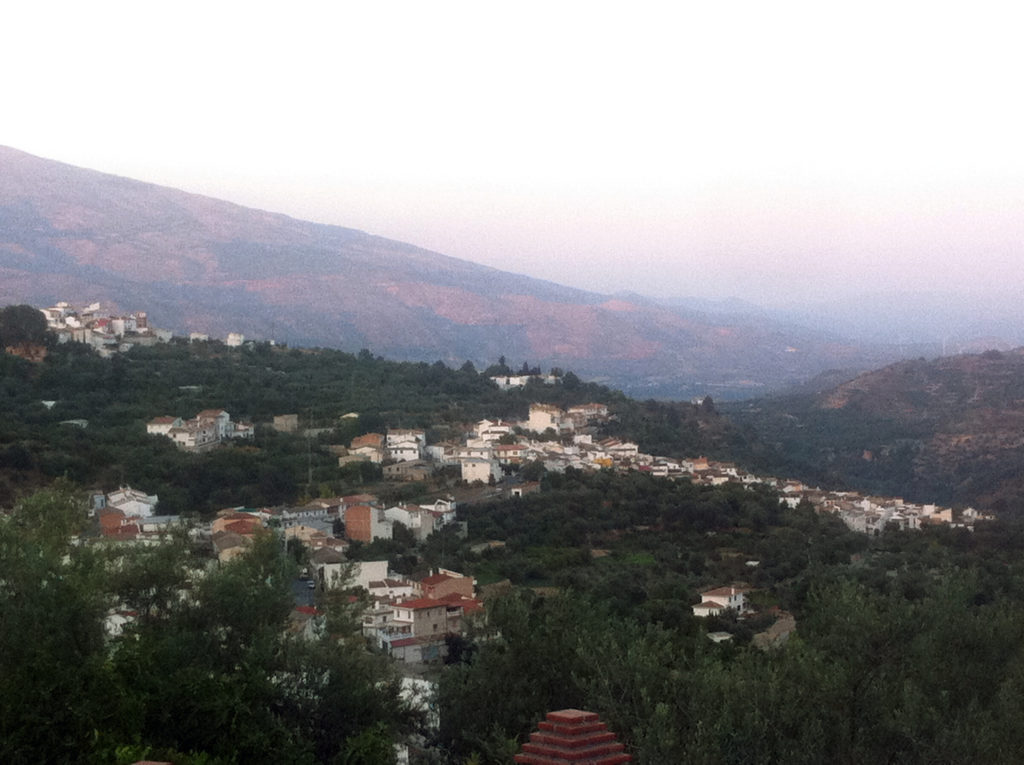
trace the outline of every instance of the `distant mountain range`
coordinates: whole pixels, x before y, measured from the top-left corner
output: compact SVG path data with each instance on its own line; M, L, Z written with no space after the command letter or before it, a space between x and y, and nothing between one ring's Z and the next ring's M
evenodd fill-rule
M471 263L348 228L311 223L210 198L75 167L0 147L0 304L105 301L123 310L148 310L153 324L180 332L199 331L222 337L233 330L252 338L354 350L365 348L394 359L490 364L503 355L511 362L564 367L643 397L744 396L799 382L829 368L869 368L894 358L895 351L848 342L831 335L756 316L713 314L630 295L600 295Z
M1024 514L1024 349L899 362L861 375L825 390L734 404L726 410L733 420L754 427L771 447L788 461L784 468L829 486L846 486L917 501L977 505L1013 514Z

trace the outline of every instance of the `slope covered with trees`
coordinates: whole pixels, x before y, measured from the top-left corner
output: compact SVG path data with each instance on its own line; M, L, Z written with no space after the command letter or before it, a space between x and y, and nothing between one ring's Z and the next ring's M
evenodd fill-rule
M606 433L638 439L643 449L662 454L725 456L749 437L731 425L710 406L635 401L605 387L581 382L572 372L562 375L560 385L531 384L522 389L503 392L469 363L456 370L439 363L390 362L364 351L354 355L332 350L298 350L266 345L237 349L211 342L140 347L106 361L75 342L59 346L39 365L0 353L0 506L10 503L19 491L65 476L84 486L109 489L128 483L159 494L164 512L207 512L227 506L275 505L322 493L340 495L372 477L371 466L340 468L325 444L347 444L354 436L391 427L425 428L431 440L462 436L467 426L482 418L524 418L532 401L566 405L596 401L608 404L616 414ZM146 434L145 422L159 415L190 417L202 409L226 409L234 419L257 422L255 441L201 455L178 451L167 438ZM298 413L302 429L315 428L316 436L278 433L264 426L277 414ZM85 429L67 423L72 420L87 421Z
M785 509L774 496L731 488L702 489L639 476L568 475L551 478L550 493L470 509L470 538L457 563L485 578L496 573L528 586L490 604L488 623L477 638L460 645L455 665L441 676L441 744L459 760L505 763L547 710L574 706L598 712L641 763L693 762L712 763L1016 762L1024 739L1019 709L1024 680L1024 528L1015 523L982 523L974 534L963 529L935 528L868 539L805 507ZM754 616L698 619L689 611L697 591L741 578L753 586ZM795 616L796 630L784 644L762 648L750 637L773 622L775 605ZM506 541L504 546L471 552L476 535ZM719 645L707 639L713 629L731 633L731 641Z
M1024 349L1006 352L992 351L976 354L901 362L860 376L818 394L764 399L727 406L729 417L756 430L775 451L788 474L837 487L843 486L916 501L963 505L972 504L1006 513L1020 513L1024 500Z

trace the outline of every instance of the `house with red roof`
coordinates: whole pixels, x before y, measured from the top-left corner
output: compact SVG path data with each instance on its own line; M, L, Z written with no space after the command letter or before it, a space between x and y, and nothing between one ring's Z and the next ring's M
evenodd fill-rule
M383 461L385 454L385 436L378 433L368 433L352 439L349 446L349 451L351 455L361 456L371 462L379 464Z
M254 427L251 423L239 422L232 422L229 413L222 409L208 409L199 412L194 418L187 420L172 416L162 416L154 418L147 423L147 433L167 436L181 449L189 451L206 451L227 440L238 438L249 439L254 437Z
M473 598L475 581L470 577L461 574L457 572L444 569L439 569L429 576L419 581L416 586L418 594L422 597L433 599L441 599L451 594L455 594L469 598Z
M738 614L746 613L749 609L745 600L745 595L751 589L741 586L732 585L716 588L701 593L701 602L692 607L695 616L702 617L716 615L726 610L732 610Z

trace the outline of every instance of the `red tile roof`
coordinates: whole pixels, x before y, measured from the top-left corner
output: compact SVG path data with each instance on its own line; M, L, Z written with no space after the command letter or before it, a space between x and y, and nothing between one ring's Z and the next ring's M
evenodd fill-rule
M432 642L437 642L436 638L429 636L422 636L418 637L414 637L404 638L390 642L391 647L404 647L412 645L421 644Z
M704 601L694 606L698 608L703 607L713 607L723 609L729 608L727 604L719 601L709 599Z
M444 600L440 600L428 598L419 598L398 603L395 607L417 610L432 608L444 607L446 604Z
M479 600L456 593L452 593L436 600L438 602L448 605L457 605L463 608L464 613L471 613L479 611L483 609L483 604Z

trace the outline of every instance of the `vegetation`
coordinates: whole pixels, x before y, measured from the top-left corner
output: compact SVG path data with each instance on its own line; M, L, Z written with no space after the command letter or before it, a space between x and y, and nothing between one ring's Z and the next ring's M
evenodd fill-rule
M760 446L763 459L775 461L777 472L835 488L843 487L920 502L993 509L1004 515L1017 512L1024 502L1024 452L1019 435L1024 424L1024 353L989 351L982 354L904 361L860 376L825 393L792 395L725 405L728 416L743 427L754 429L770 447Z
M47 337L47 326L45 318L40 311L29 305L8 305L0 309L0 349L29 345L42 345L46 343Z
M504 392L470 366L457 371L440 364L388 362L365 352L355 355L326 350L307 351L262 345L230 350L218 342L140 347L105 361L75 342L55 348L42 365L0 354L0 508L22 493L64 476L81 485L109 490L128 483L159 495L163 512L208 514L222 507L278 505L311 496L342 494L379 477L375 467L352 465L340 469L326 444L347 444L354 436L391 427L424 427L432 440L461 437L467 425L485 417L522 418L534 400L565 406L595 401L609 404L619 415L607 434L637 437L643 447L681 456L698 452L725 456L733 432L724 420L688 404L637 403L598 385L583 383L569 373L559 385L529 384L524 389ZM189 417L204 408L225 408L234 419L257 422L255 441L199 455L181 452L165 437L146 435L145 423L160 414ZM266 426L276 414L297 413L305 434L279 433ZM70 420L87 420L85 430L66 423Z
M642 763L1016 762L1024 727L1018 714L1024 653L1024 526L984 523L976 533L950 528L888 533L875 541L848 532L806 508L783 509L772 496L727 489L701 489L638 476L570 475L552 482L550 495L471 509L470 528L508 543L460 562L471 570L499 569L524 585L557 584L557 591L520 589L490 604L487 629L461 651L466 658L441 676L441 744L460 758L478 756L482 762L504 762L547 710L575 706L598 712ZM689 611L695 593L709 585L738 580L743 573L754 587L759 616L698 620ZM785 644L762 651L751 642L752 632L770 625L775 604L795 615L798 630ZM714 629L732 632L732 641L716 646L705 635ZM573 551L593 552L599 542L606 556L574 555ZM753 558L761 564L750 570L744 562Z
M305 641L287 631L294 565L269 535L259 540L250 554L218 567L182 537L161 547L128 549L70 545L67 532L85 521L81 504L65 485L33 494L0 521L0 712L0 759L9 763L134 761L148 755L188 763L278 762L282 763L365 762L346 758L376 739L388 743L407 720L390 671L362 649L355 620L337 604L324 604L335 630ZM128 611L138 618L111 639L109 614Z
M132 762L144 758L205 765L242 762L373 763L392 761L392 743L417 723L401 702L393 666L365 649L348 597L323 597L324 629L305 640L290 630L291 586L305 551L267 535L245 556L222 566L186 535L151 549L69 543L86 524L80 490L129 483L159 495L164 509L203 515L223 506L287 503L316 494L382 488L375 468L340 466L325 447L389 425L426 428L433 440L455 435L479 418L523 416L530 402L609 404L616 416L604 433L635 438L647 452L770 458L758 440L723 419L710 399L698 405L637 402L564 373L559 384L503 393L471 367L389 363L371 355L201 343L147 348L105 362L76 346L57 347L41 365L0 355L0 507L0 658L0 758L5 762ZM635 473L547 473L536 463L521 473L540 482L539 493L461 505L467 536L450 527L419 543L407 531L386 542L351 546L351 559L389 558L393 570L411 575L439 565L471 573L488 592L487 618L450 645L449 665L438 669L440 726L428 741L422 763L508 763L527 734L549 710L574 706L599 712L639 763L1017 762L1024 738L1024 526L1010 520L979 524L975 532L945 527L866 538L803 505L791 509L767 489L728 485L712 488ZM198 455L178 451L166 439L145 435L144 422L159 414L189 415L213 406L261 423L276 414L297 413L310 432L289 435L259 425L255 441ZM754 614L697 619L690 608L700 591L738 581L750 585ZM772 645L756 636L789 614L797 625L787 642ZM416 500L428 485L389 486L388 498ZM110 629L117 611L135 615L119 632ZM707 638L713 630L732 637L719 645ZM85 430L62 422L88 419Z

